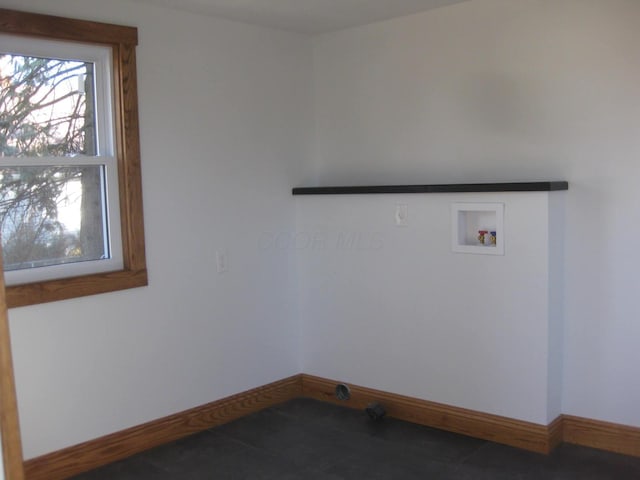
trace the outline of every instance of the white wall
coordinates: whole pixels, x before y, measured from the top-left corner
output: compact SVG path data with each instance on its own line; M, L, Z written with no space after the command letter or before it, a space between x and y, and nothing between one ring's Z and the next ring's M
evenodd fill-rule
M292 228L295 208L289 191L300 175L298 166L308 157L311 129L311 43L307 37L120 1L90 1L0 0L0 6L138 26L139 32L138 64L145 224L150 285L146 288L10 310L16 381L26 459L280 379L300 372L291 259L288 252L266 252L261 244L262 232ZM230 257L230 271L222 276L215 273L215 249L226 249Z
M636 340L640 335L637 269L640 225L633 217L638 208L640 83L639 43L640 3L634 0L475 0L413 16L321 36L313 43L305 37L116 0L0 0L1 6L139 26L140 40L138 52L145 217L150 287L10 311L15 368L25 454L28 458L235 393L300 371L312 356L300 352L291 249L266 249L274 235L289 234L295 223L290 187L297 184L393 183L565 179L572 183L567 197L565 366L563 412L640 426L640 384L632 381L640 356ZM217 248L229 250L232 271L222 276L211 273ZM316 110L316 159L309 164L312 123L313 98ZM375 295L382 278L366 278L359 290ZM348 225L352 231L369 231L366 218L354 217ZM419 244L405 251L409 262L422 251ZM411 395L408 378L393 390ZM342 276L345 298L354 292ZM367 369L367 358L350 357Z
M317 133L316 168L305 175L306 182L320 184L415 183L546 180L567 179L570 183L566 209L564 387L563 411L570 414L640 426L640 383L634 381L640 361L640 303L638 273L640 257L635 239L640 238L638 179L640 175L640 63L638 59L640 2L629 0L475 0L404 18L320 36L315 41L315 89ZM390 280L384 273L363 277L364 284L354 287L339 276L336 280L345 285L344 297L364 291L375 297L378 286ZM352 217L348 228L367 231L370 226L366 218ZM414 379L397 380L397 392L408 394ZM419 260L422 245L416 245L403 253ZM370 357L351 356L364 370ZM349 327L345 325L334 334L341 339ZM312 352L306 352L305 365L313 360Z
M558 234L549 232L549 193L470 194L352 195L297 197L297 248L302 296L304 372L373 388L546 425L560 414L559 405L550 404L549 396L558 396L560 385L550 382L551 342L557 333L551 327L549 285L557 286L557 278L552 278L549 266L550 237ZM499 232L505 243L505 255L453 254L451 242L451 204L463 202L497 202L504 205L504 230ZM408 227L397 227L393 219L397 203L408 204Z

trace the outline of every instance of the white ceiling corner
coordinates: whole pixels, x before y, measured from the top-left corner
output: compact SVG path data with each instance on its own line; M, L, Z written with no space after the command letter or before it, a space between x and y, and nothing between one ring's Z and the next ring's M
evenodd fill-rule
M371 23L416 13L469 0L132 0L132 1L154 4L201 14L205 14L247 23L308 34L317 34Z

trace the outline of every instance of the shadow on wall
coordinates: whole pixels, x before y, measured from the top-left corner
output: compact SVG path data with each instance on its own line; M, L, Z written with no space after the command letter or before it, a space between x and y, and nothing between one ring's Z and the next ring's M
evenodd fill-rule
M494 134L499 137L510 135L526 137L527 143L532 141L531 135L540 136L547 133L554 123L551 109L545 108L546 88L540 83L531 81L531 77L525 76L519 78L513 74L493 72L485 72L484 74L465 79L456 95L461 109L459 121L469 124L470 130Z

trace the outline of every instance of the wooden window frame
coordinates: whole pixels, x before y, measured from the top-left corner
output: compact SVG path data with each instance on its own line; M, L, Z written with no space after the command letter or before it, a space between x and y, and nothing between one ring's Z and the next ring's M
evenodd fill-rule
M5 480L24 480L23 456L16 395L7 309L5 295L4 277L2 271L2 255L0 255L0 432L4 474Z
M0 9L0 32L14 35L101 45L111 47L113 58L113 80L115 139L115 153L117 158L123 258L123 268L117 271L15 285L6 287L6 301L9 308L37 304L144 286L148 284L145 249L142 195L136 65L137 28L5 9Z

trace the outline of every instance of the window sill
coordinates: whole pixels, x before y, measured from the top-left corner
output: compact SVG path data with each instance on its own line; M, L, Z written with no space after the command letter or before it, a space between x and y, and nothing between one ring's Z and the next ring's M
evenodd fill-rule
M6 301L9 308L19 307L104 293L139 287L148 286L147 269L140 270L126 270L61 279L6 287Z

